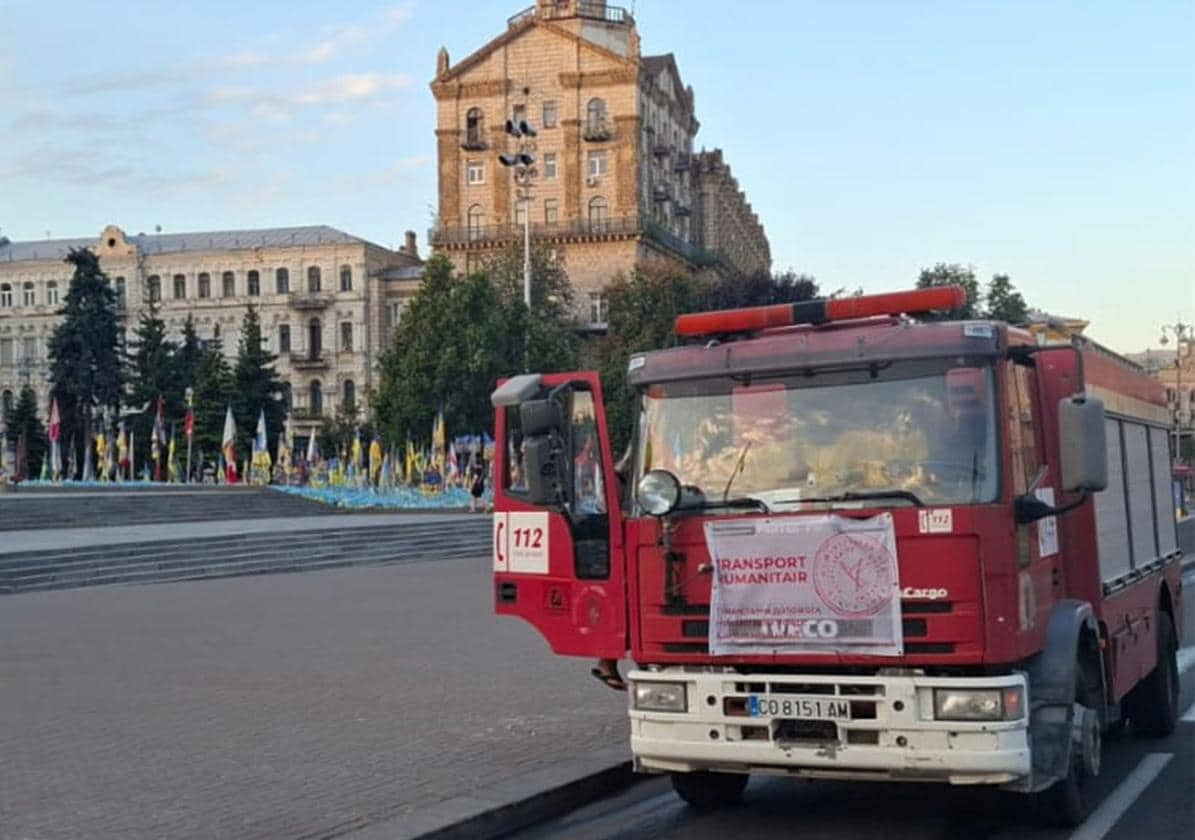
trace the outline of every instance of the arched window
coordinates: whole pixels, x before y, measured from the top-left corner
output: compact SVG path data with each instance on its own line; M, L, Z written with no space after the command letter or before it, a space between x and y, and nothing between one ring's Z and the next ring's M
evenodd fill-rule
M472 147L484 147L484 118L481 109L474 107L467 112L466 119L466 145Z
M115 277L115 284L117 300L117 306L123 309L125 305L126 285L126 279L122 276ZM155 275L150 278L151 281L156 281L158 285L160 295L160 279Z
M12 412L14 405L14 396L12 391L7 389L3 391L2 404L3 418L0 418L6 420L8 415Z
M213 326L213 339L217 341L221 338L221 328L218 323Z
M276 292L279 294L289 294L289 273L287 268L278 268L276 271Z
M352 291L352 268L348 265L342 265L340 269L340 290L343 292Z
M175 274L173 277L173 297L177 300L186 298L186 277L182 274Z
M258 270L250 270L247 274L247 294L250 296L260 296L260 276Z
M472 205L468 211L468 231L470 240L476 240L481 238L483 229L485 224L485 216L484 209L479 205Z
M318 293L321 289L321 274L319 266L310 266L307 271L307 291L310 293Z
M290 326L287 324L281 324L278 329L278 350L279 354L290 353L291 349L291 341Z
M318 380L314 380L310 383L309 390L309 410L311 414L318 415L323 414L322 395L322 388L321 384Z
M161 278L157 275L151 275L147 281L147 285L148 297L151 302L157 302L161 300Z
M32 282L25 282L23 285L23 293L22 300L23 306L34 306L36 302L36 296L35 287Z
M589 201L588 210L589 226L591 231L603 231L609 228L609 207L605 198L597 196Z
M4 307L7 308L13 306L13 296L11 284L5 283L0 285L0 307Z
M316 359L321 355L322 349L322 326L319 318L314 318L309 322L308 333L308 354L311 359Z
M235 292L235 274L231 271L227 271L222 274L222 297L229 297L234 296Z
M587 135L601 134L606 128L606 104L603 99L595 97L589 101L587 106L586 127L586 131Z
M211 279L209 273L203 272L198 275L198 297L202 299L210 298L211 294Z
M342 405L345 410L350 412L355 410L355 383L351 380L345 380L343 387L343 396Z
M57 281L48 281L46 288L46 302L48 305L55 306L59 304L59 289Z
M351 321L343 321L340 325L340 348L342 352L352 352L353 346L353 325Z

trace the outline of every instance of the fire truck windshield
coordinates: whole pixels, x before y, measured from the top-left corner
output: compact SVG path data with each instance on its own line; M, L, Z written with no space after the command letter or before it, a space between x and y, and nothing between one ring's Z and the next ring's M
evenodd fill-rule
M995 501L999 489L993 377L990 362L958 358L949 360L892 361L846 370L807 370L748 381L720 378L650 385L643 391L636 435L636 480L650 469L665 469L676 475L694 499L717 503L732 484L731 496L760 499L773 511L836 504L843 495L857 494L883 505L981 503Z

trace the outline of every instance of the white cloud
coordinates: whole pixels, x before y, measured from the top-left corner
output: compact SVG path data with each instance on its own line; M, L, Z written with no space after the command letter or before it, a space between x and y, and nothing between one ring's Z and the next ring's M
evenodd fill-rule
M373 99L387 92L408 87L410 83L410 78L402 74L385 74L377 72L370 72L361 74L345 74L317 84L290 98L297 105L336 105Z

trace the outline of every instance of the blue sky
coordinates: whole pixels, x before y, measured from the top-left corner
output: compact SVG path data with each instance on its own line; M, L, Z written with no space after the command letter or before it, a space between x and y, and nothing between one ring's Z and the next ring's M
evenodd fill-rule
M972 263L982 278L1008 272L1032 305L1092 319L1091 335L1120 350L1136 351L1156 342L1159 324L1195 312L1195 2L1169 2L938 2L637 0L634 7L645 53L675 52L682 76L696 90L700 145L721 147L768 231L776 266L814 274L826 292L843 287L880 291L911 286L920 268L941 261ZM435 209L434 106L428 86L441 43L457 61L498 33L521 4L473 0L160 3L0 0L0 231L11 239L93 235L112 222L133 233L325 223L394 246L408 227L425 233Z

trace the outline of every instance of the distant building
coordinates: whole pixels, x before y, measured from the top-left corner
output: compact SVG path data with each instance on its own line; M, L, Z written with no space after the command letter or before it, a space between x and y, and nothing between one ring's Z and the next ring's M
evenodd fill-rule
M279 356L278 372L291 386L297 433L306 434L339 408L362 407L376 383L375 363L401 313L405 300L417 290L422 269L413 232L407 232L405 244L396 252L327 226L129 236L112 224L96 238L12 242L0 237L0 396L7 405L25 381L34 387L44 412L49 398L48 340L70 284L71 267L63 261L70 248L91 248L117 290L124 333L131 337L139 317L151 300L160 303L160 313L173 337L178 338L187 315L191 315L202 340L218 339L229 358L236 354L242 317L248 304L258 305L267 349Z
M602 289L616 274L655 264L690 272L706 270L730 277L770 270L770 253L765 231L718 151L694 153L694 139L699 127L692 88L683 84L673 54L643 56L634 20L626 10L597 0L537 0L536 4L508 20L506 31L454 66L442 48L431 87L437 103L438 221L431 233L433 248L449 257L460 271L469 271L512 243L521 242L527 212L534 239L562 259L581 306L581 321L600 330L606 320ZM533 143L536 172L530 205L518 199L513 173L499 163L498 154L515 150L515 142L504 132L506 119L525 120L539 132Z

